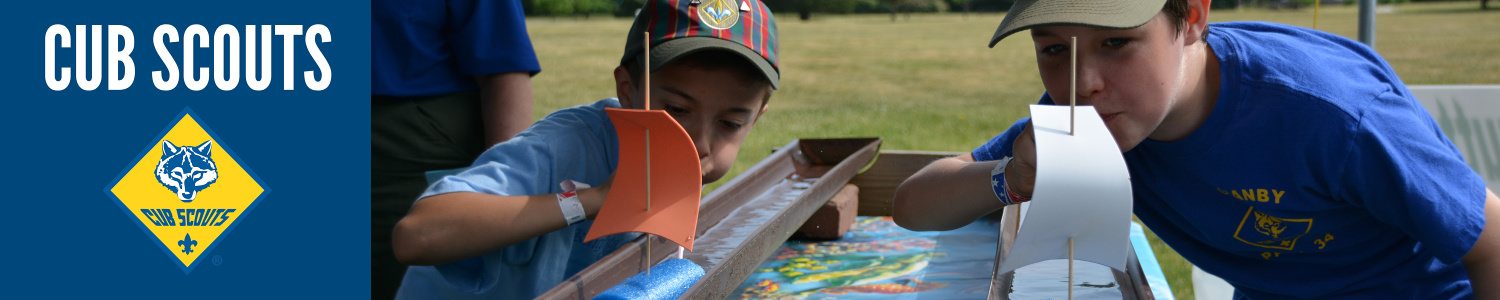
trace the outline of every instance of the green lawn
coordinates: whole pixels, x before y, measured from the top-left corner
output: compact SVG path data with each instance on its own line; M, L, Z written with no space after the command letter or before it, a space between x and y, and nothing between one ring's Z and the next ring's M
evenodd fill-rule
M874 136L885 138L883 149L946 151L968 151L986 141L1025 114L1026 104L1034 103L1042 91L1028 35L1017 35L990 49L986 45L1004 14L919 14L892 23L888 15L815 16L811 22L798 21L793 14L783 14L780 20L782 87L772 98L769 109L746 142L728 179L767 156L771 149L796 138ZM1500 9L1478 11L1479 2L1398 5L1392 13L1378 14L1376 47L1408 84L1500 84L1500 33ZM537 119L554 110L614 96L612 70L618 63L630 19L532 18L527 23L544 71L533 79ZM1210 12L1211 22L1254 20L1313 27L1315 14L1312 7L1296 11L1224 10ZM1192 299L1190 265L1147 231L1177 298ZM1317 14L1317 29L1352 38L1357 38L1357 9L1353 6L1323 7Z

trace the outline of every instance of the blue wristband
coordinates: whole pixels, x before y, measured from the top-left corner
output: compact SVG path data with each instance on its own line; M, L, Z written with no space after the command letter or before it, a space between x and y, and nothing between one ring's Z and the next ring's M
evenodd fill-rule
M1010 198L1007 190L1008 186L1004 174L1004 170L1007 165L1011 161L1012 157L1008 156L999 160L999 162L991 173L991 182L994 193L999 200L1001 202L1005 205L1016 204Z

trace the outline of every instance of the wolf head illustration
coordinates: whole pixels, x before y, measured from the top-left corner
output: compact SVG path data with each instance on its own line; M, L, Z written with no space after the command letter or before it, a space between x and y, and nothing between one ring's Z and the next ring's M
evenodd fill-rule
M206 188L211 184L216 182L218 175L216 167L210 156L212 141L209 140L196 147L179 147L168 141L163 141L163 150L162 157L155 170L156 177L161 184L175 193L181 202L190 202L196 198L198 192Z
M1287 226L1283 225L1281 219L1264 214L1259 212L1255 212L1256 221L1256 225L1255 229L1261 233L1270 236L1274 239L1279 239L1279 234L1286 230Z

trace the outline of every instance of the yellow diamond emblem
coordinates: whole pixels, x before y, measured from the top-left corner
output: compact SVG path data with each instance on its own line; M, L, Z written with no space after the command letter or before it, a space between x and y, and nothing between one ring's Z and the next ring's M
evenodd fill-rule
M221 140L199 122L190 109L185 109L174 122L129 164L109 190L123 210L131 215L131 221L140 225L159 246L188 274L202 256L210 251L235 224L250 210L265 191L251 171L240 163L239 159L223 145Z

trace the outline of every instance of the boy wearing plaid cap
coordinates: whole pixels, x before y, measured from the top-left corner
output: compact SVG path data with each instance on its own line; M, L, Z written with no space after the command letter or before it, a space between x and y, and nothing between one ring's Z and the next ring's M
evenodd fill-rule
M1284 298L1429 299L1500 298L1500 199L1484 184L1392 70L1372 49L1351 40L1314 30L1267 23L1207 23L1209 0L1022 0L1014 4L989 44L1029 28L1045 90L1042 105L1069 98L1070 37L1077 37L1077 104L1095 106L1122 152L1130 172L1135 215L1184 258L1236 286L1236 298ZM1023 119L969 154L932 163L903 183L896 194L895 222L912 230L942 230L956 228L1006 205L1029 200L1036 175L1036 148L1029 119Z
M411 264L396 298L534 298L636 237L635 233L609 236L586 243L582 242L609 190L618 161L619 139L603 108L643 108L645 72L651 76L649 109L666 111L686 130L697 148L704 184L718 180L728 171L744 139L763 111L779 81L776 24L769 10L757 0L655 0L645 4L628 34L620 66L614 70L617 97L554 112L514 137L485 151L466 172L443 178L429 187L397 226L393 235L394 253L401 262ZM575 191L582 214L560 207L564 191L559 184L572 179L595 187ZM645 67L642 44L648 31L651 37L650 65Z

